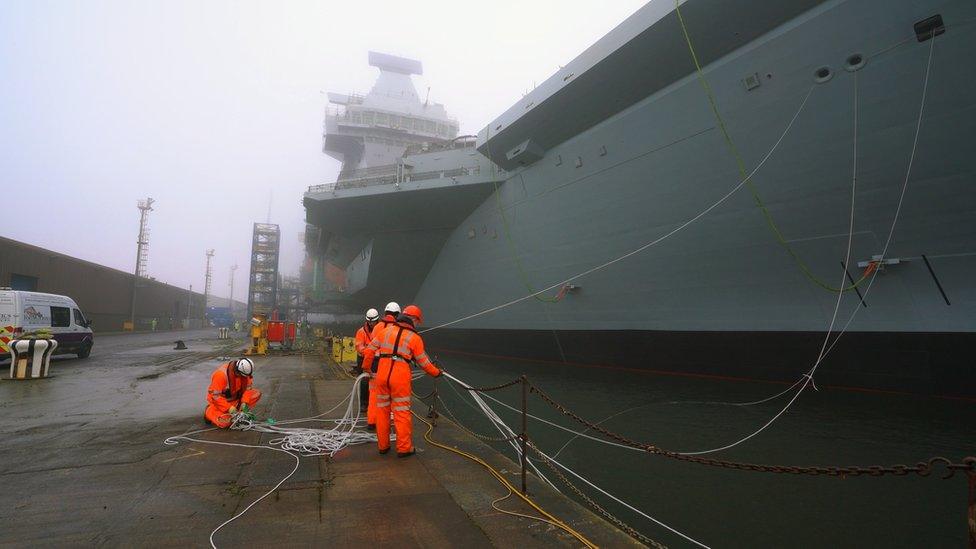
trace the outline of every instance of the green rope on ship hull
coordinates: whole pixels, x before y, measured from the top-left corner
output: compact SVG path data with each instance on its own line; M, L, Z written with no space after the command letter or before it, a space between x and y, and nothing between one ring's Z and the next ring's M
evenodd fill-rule
M736 160L738 170L741 178L746 179L746 184L755 202L773 233L778 243L791 257L806 277L818 286L830 292L846 292L856 288L870 276L871 270L866 270L859 279L855 281L849 286L835 287L819 279L788 243L779 228L760 196L751 178L747 179L748 175L742 158L731 136L728 131L724 120L720 113L712 90L700 64L699 60L680 10L681 0L675 0L675 11L699 79L726 143Z
M502 221L503 231L510 250L513 261L520 280L535 300L545 303L554 303L560 300L558 297L541 296L534 288L530 281L519 256L514 240L512 238L508 221L501 203L499 188L492 168L492 181L494 189L496 208ZM486 152L489 160L493 168L494 164L491 160L489 140L490 134L490 124L486 130ZM522 180L524 186L524 177ZM519 176L522 177L520 172Z

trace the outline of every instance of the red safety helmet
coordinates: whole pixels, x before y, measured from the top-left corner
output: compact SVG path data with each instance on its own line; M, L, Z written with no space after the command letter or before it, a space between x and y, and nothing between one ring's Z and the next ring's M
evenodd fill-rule
M404 308L402 314L408 316L415 318L418 323L422 323L423 321L422 311L418 306L414 305L409 305Z

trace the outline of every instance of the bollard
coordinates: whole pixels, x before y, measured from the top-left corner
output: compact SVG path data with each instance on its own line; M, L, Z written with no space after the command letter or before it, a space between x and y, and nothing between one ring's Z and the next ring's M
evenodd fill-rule
M10 379L39 379L48 377L51 356L58 345L57 341L53 339L19 339L11 342L9 346L11 354Z

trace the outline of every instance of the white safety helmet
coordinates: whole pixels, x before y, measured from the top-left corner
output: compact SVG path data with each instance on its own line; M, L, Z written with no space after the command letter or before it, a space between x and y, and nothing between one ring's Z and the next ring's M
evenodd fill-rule
M390 313L394 313L399 314L401 311L401 309L397 302L389 302L385 308L385 312Z
M238 374L249 377L253 374L254 364L252 360L248 358L242 358L236 361L235 368Z
M379 313L375 308L371 308L366 311L366 320L370 322L376 322L379 318Z

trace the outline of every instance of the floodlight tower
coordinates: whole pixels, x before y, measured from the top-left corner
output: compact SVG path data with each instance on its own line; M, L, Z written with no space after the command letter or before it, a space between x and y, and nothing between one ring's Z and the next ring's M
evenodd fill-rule
M150 197L146 199L141 199L137 201L137 206L140 211L140 216L139 233L137 241L137 258L133 282L129 322L132 330L135 330L135 321L136 293L139 279L148 277L147 266L148 268L148 239L149 235L148 220L148 212L153 210L154 199Z
M211 261L216 252L213 248L206 251L206 268L205 277L203 317L204 323L206 320L206 310L208 306L209 298L209 294L211 289L212 279L212 268Z

